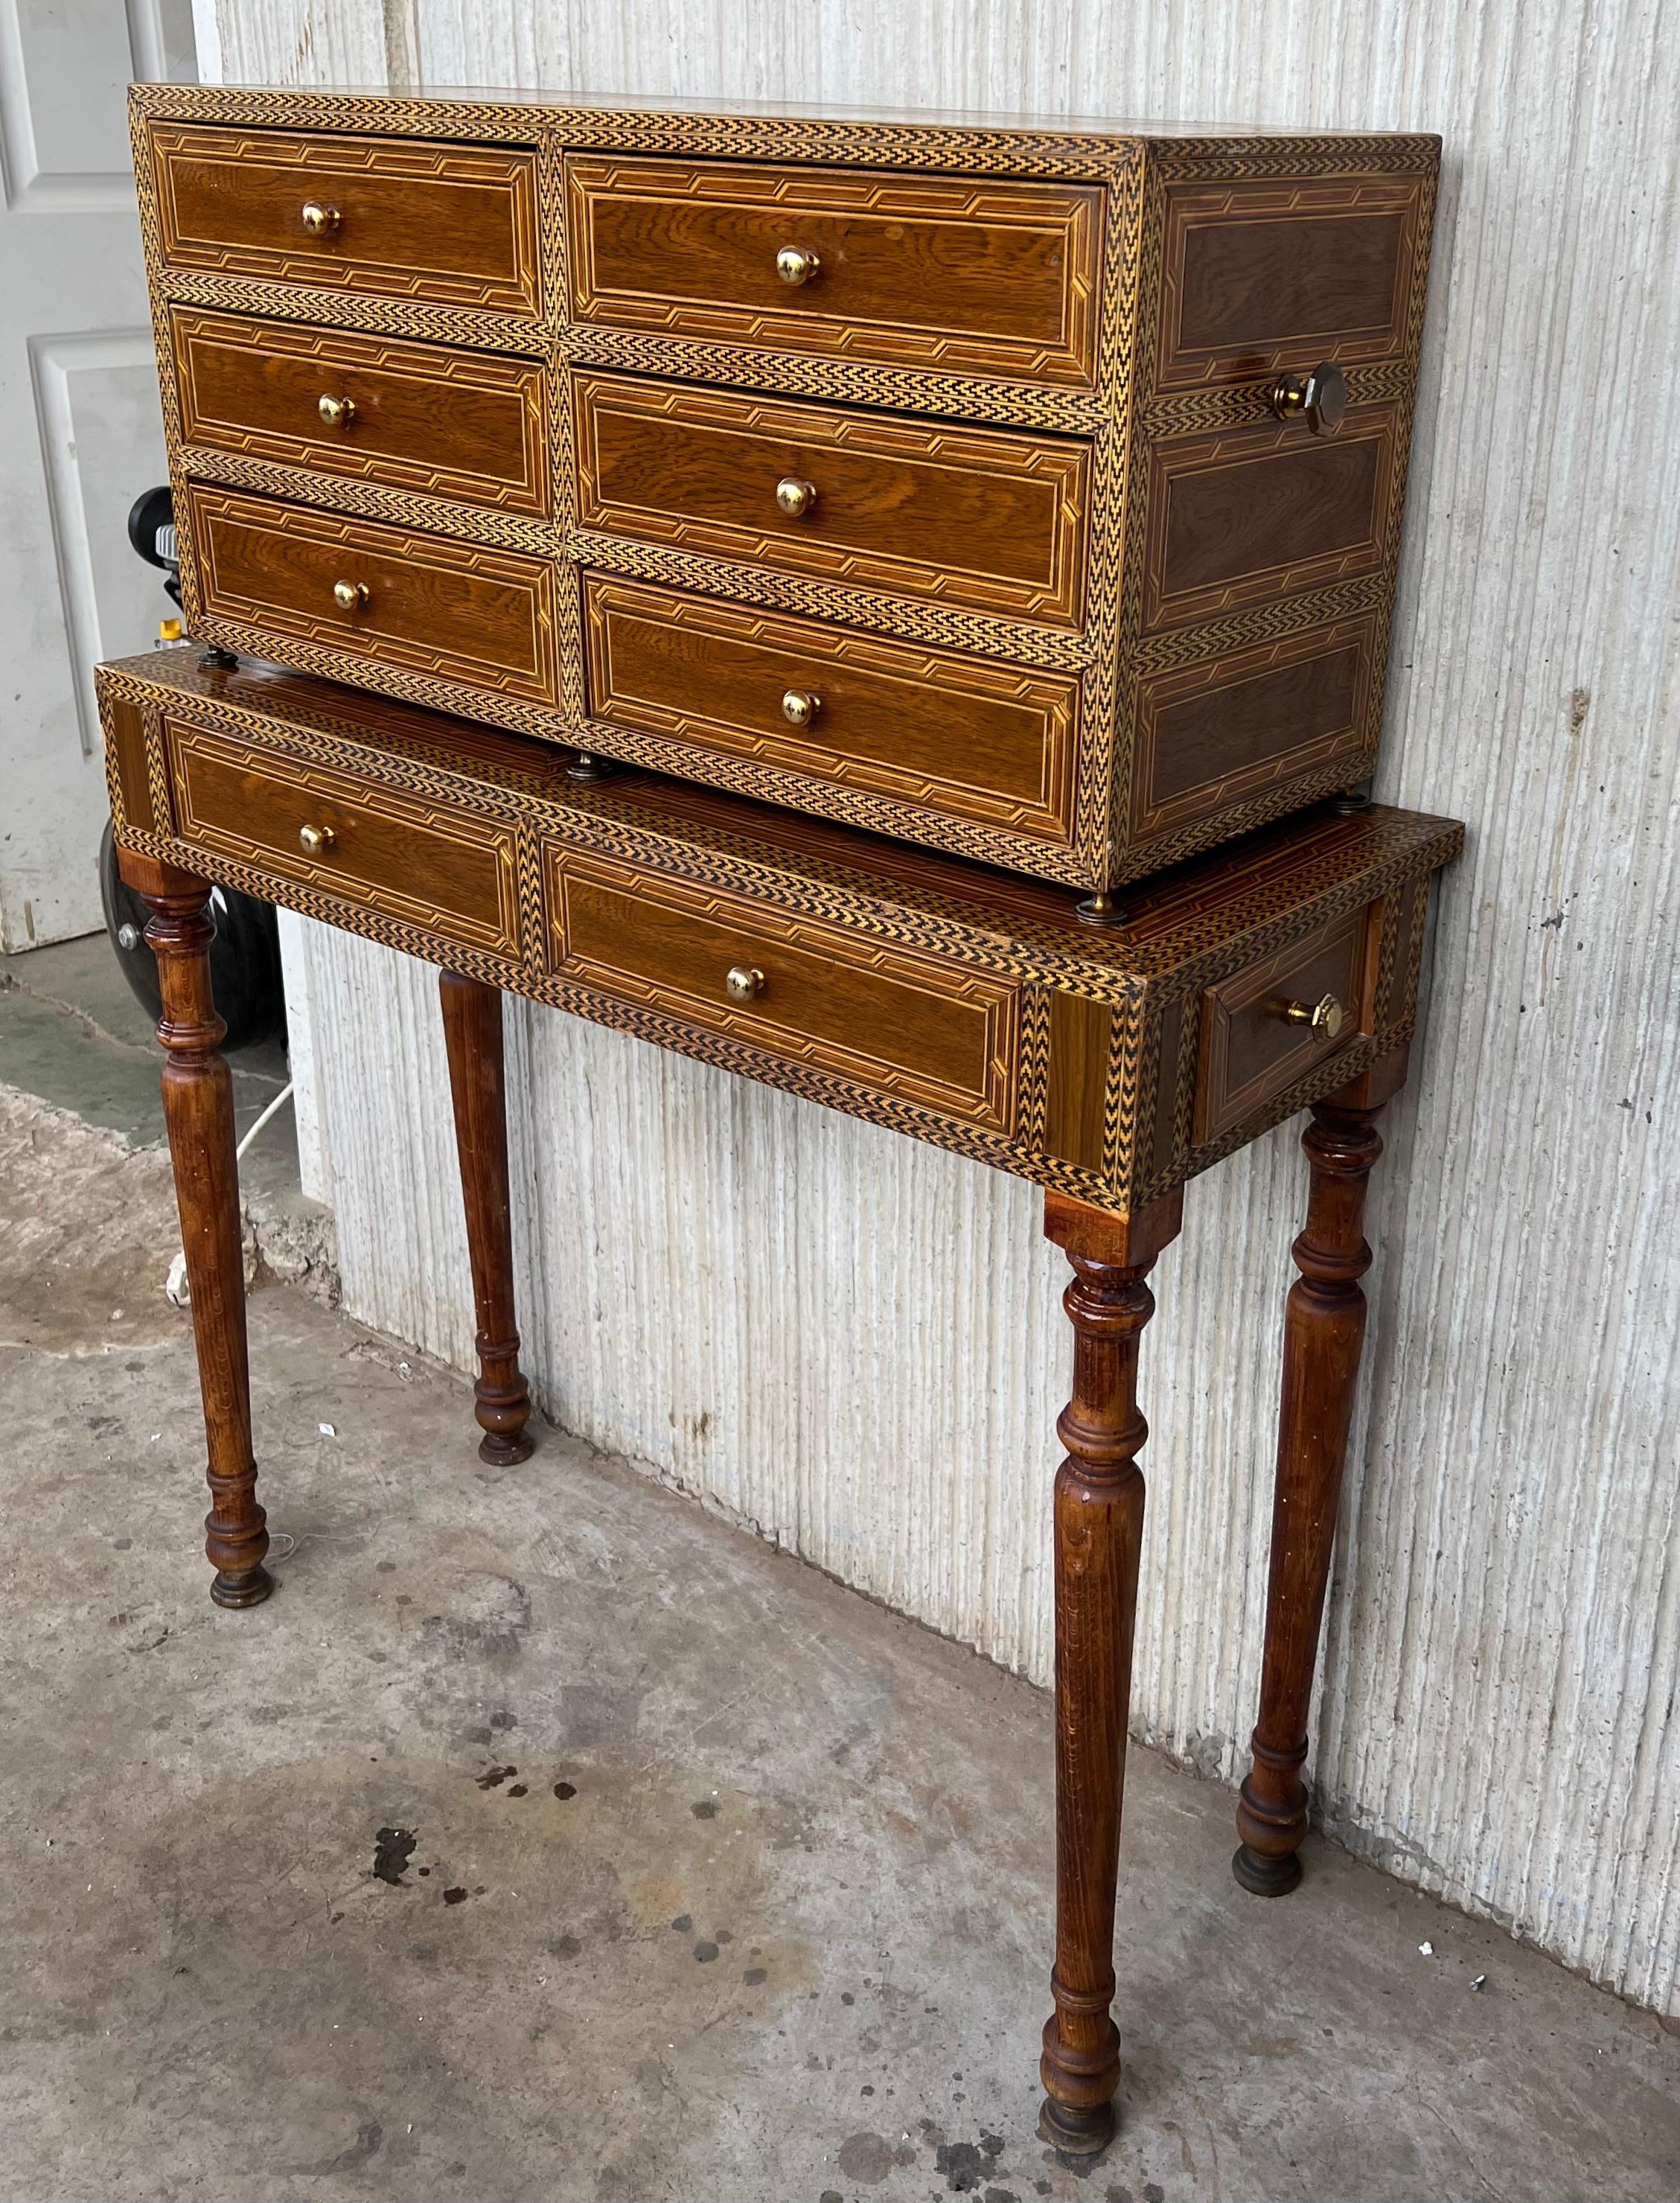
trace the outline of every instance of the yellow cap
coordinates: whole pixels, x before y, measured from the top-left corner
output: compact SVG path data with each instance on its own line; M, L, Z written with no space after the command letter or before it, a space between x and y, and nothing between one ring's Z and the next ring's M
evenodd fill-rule
M167 618L159 623L159 641L164 642L175 642L181 640L183 633L182 621L176 618Z

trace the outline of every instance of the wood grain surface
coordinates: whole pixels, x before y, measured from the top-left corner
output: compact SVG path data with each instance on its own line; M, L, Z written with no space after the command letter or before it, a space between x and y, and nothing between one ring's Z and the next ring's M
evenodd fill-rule
M1075 441L1000 434L633 379L579 375L573 381L580 522L585 526L852 585L1076 628L1082 610L1088 451ZM810 512L795 519L778 510L776 487L784 477L809 481L816 495Z
M205 602L220 612L280 635L322 644L348 657L420 667L454 681L516 699L556 700L554 567L547 560L194 485L186 502ZM347 610L334 596L339 582L364 594Z
M572 153L565 162L573 311L581 319L734 342L1079 387L1093 381L1103 194L1094 188L790 165L610 158ZM816 272L795 287L778 276L777 253L788 245L815 256Z
M510 511L543 514L549 509L548 427L544 375L539 364L481 353L177 307L169 316L183 438L187 443L308 470ZM322 398L350 408L340 427L322 420Z
M591 715L728 753L746 755L1064 842L1070 837L1079 682L1071 676L899 643L859 632L591 575L586 580ZM806 726L790 726L782 702L789 694L811 699L816 709Z
M535 316L542 300L536 224L537 163L532 152L396 139L159 125L150 137L165 258L173 266ZM310 201L337 212L331 233L315 236L304 225L301 209Z

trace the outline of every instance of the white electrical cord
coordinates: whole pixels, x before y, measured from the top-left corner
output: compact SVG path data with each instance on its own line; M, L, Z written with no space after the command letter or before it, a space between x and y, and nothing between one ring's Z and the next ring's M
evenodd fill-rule
M235 1161L237 1165L262 1131L292 1096L294 1084L289 1080L250 1126L236 1147ZM166 1296L175 1306L186 1307L190 1302L185 1251L178 1249L168 1271L164 1287Z

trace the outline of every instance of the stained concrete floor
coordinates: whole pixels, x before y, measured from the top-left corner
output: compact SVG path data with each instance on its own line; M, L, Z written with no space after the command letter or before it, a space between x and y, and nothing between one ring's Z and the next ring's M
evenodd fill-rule
M285 1286L256 1290L250 1310L256 1426L280 1589L245 1615L214 1609L199 1550L203 1446L186 1320L156 1290L175 1233L162 1158L0 1088L0 1738L8 1778L0 1796L0 2194L11 2199L704 2199L830 2203L973 2194L982 2203L1179 2203L1190 2198L1663 2199L1680 2187L1680 2037L1537 1955L1317 1843L1300 1892L1267 1905L1230 1881L1231 1797L1136 1750L1129 1782L1118 1958L1125 2057L1123 2132L1105 2160L1076 2174L1036 2140L1035 2062L1052 1927L1049 1706L1044 1696L551 1429L529 1464L499 1474L477 1465L463 1381Z
M0 954L0 1075L12 1084L74 1111L89 1123L118 1131L136 1146L161 1146L165 1139L158 1078L161 1056L150 1017L128 987L107 935L102 931L16 954ZM289 1075L283 1041L271 1041L229 1053L237 1128L242 1135L287 1084ZM253 1143L241 1172L247 1190L296 1190L297 1144L287 1104Z
M0 958L0 1078L109 1132L138 1150L162 1152L166 1139L159 1080L161 1056L150 1018L130 990L107 935L102 932ZM302 1193L293 1107L285 1094L291 1076L283 1040L273 1040L227 1052L237 1133L253 1136L239 1168L251 1239L270 1270L337 1301L336 1238L331 1214ZM277 1113L258 1130L262 1112L278 1100Z

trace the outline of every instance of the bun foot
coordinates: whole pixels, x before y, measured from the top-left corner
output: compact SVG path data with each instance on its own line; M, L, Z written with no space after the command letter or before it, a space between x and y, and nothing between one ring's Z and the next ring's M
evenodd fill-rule
M1117 2122L1111 2101L1094 2107L1075 2108L1059 2104L1047 2094L1041 2106L1038 2130L1040 2137L1064 2157L1093 2158L1103 2153L1115 2136Z
M1292 1852L1273 1858L1255 1852L1246 1844L1240 1844L1233 1856L1232 1869L1235 1879L1242 1888L1262 1897L1279 1897L1294 1890L1303 1877L1299 1853Z
M529 1458L535 1450L535 1440L528 1432L522 1432L510 1437L487 1432L481 1439L478 1450L480 1460L491 1467L507 1468L521 1464Z
M214 1603L225 1609L236 1609L251 1607L266 1600L275 1588L274 1580L265 1568L259 1565L233 1575L219 1570L213 1580L209 1594Z

